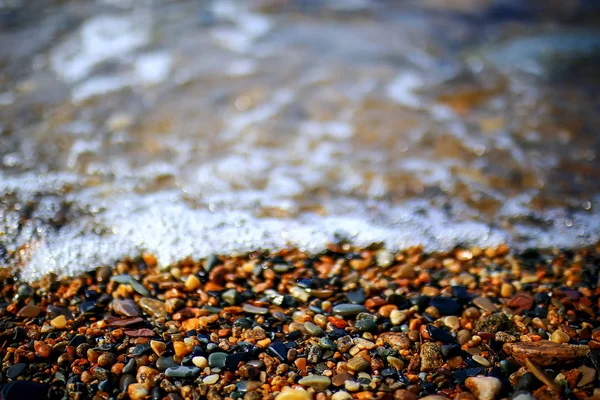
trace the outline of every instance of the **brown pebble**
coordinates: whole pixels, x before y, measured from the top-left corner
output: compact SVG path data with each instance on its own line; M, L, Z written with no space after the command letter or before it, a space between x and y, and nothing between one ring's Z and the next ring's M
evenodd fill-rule
M583 345L578 345L560 344L544 340L536 342L528 342L506 343L502 346L504 351L518 362L524 364L526 358L535 364L541 366L547 366L564 363L572 362L582 357L586 357L590 350L589 346Z

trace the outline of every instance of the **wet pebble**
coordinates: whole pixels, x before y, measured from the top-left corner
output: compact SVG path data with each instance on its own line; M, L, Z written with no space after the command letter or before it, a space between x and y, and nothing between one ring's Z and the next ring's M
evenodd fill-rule
M325 376L315 375L308 375L308 376L301 378L298 382L300 385L309 386L314 388L318 390L324 390L329 387L331 383L331 379Z
M183 366L177 366L175 367L170 367L166 369L165 374L170 377L181 378L195 378L200 375L201 369L197 367Z
M356 315L363 312L369 312L364 306L356 304L343 303L334 306L332 310L334 314L342 316L347 316Z
M7 373L6 371L6 376L11 379L15 379L21 375L25 370L27 368L27 364L23 363L17 363L8 368Z
M118 314L127 317L136 317L140 315L140 311L138 307L133 300L129 299L121 300L115 299L112 304L113 311Z
M260 307L248 304L244 304L243 307L243 311L252 314L258 314L263 315L268 313L269 309L268 308Z
M215 368L221 368L225 367L225 365L226 359L228 355L227 353L220 352L216 352L209 355L208 360L209 366Z
M438 310L440 314L445 316L450 315L458 315L462 309L462 306L456 301L451 298L447 297L440 296L436 296L431 299L430 305L434 307Z

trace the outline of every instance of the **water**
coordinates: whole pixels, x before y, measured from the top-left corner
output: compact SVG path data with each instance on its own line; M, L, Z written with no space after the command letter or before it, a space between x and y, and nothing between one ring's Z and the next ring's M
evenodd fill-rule
M99 1L95 3L38 1L0 7L0 263L18 265L24 279L33 279L50 271L69 275L145 251L154 252L162 265L190 256L295 246L317 252L330 241L347 240L360 245L383 243L392 250L419 244L432 251L460 245L489 246L508 242L514 249L585 246L600 240L599 135L599 79L600 31L593 29L598 10L592 2L556 9L541 2L459 0L451 2L335 1Z

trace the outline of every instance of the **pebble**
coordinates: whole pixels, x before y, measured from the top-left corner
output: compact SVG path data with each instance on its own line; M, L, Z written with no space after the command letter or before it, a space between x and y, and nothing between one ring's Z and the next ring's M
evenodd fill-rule
M243 311L248 313L261 315L268 314L269 310L268 308L260 307L255 306L250 304L244 304L243 307Z
M41 307L39 307L29 304L27 304L17 312L17 317L26 318L35 318L39 316L43 310Z
M443 365L443 360L441 354L441 347L436 343L431 342L427 342L422 345L420 353L421 363L420 370L426 372L431 371L435 371Z
M485 311L496 312L500 309L494 304L492 302L489 298L485 297L478 297L474 299L473 300L473 304Z
M174 367L178 365L174 360L173 357L159 357L156 363L157 367L160 371L164 371L170 367ZM133 360L134 362L135 364L135 360Z
M171 367L166 369L165 374L170 377L183 378L195 378L200 375L201 369L197 367L179 366L175 367Z
M195 356L197 357L193 357L192 361L195 366L202 369L206 368L209 364L208 365L208 361L205 357L199 356Z
M298 381L299 384L312 387L318 390L324 390L329 387L331 383L331 379L325 376L317 375L309 375L302 378Z
M352 392L356 392L360 390L360 384L357 382L353 380L346 380L344 384L344 388L348 391Z
M23 363L17 363L8 368L7 373L6 371L6 376L11 379L15 379L21 375L25 370L27 366L27 364Z
M320 327L311 322L305 322L304 327L306 330L310 335L320 337L324 335L326 333Z
M444 325L453 330L458 330L460 327L460 322L457 316L448 316L443 318Z
M127 390L127 394L128 394L130 399L133 400L140 400L145 399L148 395L148 389L147 389L145 384L133 383L128 386Z
M562 343L567 343L571 340L568 334L558 329L552 333L552 334L550 338L551 341L555 343L564 344Z
M480 376L482 375L466 378L465 385L478 400L494 400L498 397L502 390L502 384L500 380L494 377L486 376Z
M332 395L331 400L351 400L353 397L348 392L342 391L338 391Z
M147 313L154 318L164 318L168 317L168 313L166 311L164 302L154 299L148 297L144 297L139 300L139 306Z
M513 285L509 283L503 283L501 287L500 293L501 297L505 298L509 298L513 296L515 290Z
M216 352L209 355L208 360L210 367L217 368L221 368L225 367L225 362L228 355L227 353L220 352Z
M135 317L140 316L140 311L138 307L133 300L129 299L122 300L116 299L112 302L113 311L118 314L127 317Z
M221 298L226 302L231 305L235 305L239 303L241 301L241 297L237 291L237 290L233 289L229 289L221 294Z
M333 314L343 316L347 316L356 315L363 312L368 313L368 309L363 306L355 304L343 303L334 306L332 310Z
M520 292L522 293L518 293L514 296L507 302L507 306L512 308L523 309L528 310L532 308L534 303L534 298L528 294Z
M55 329L59 329L61 330L66 328L67 321L65 317L65 316L62 315L55 318L50 321L51 326L55 328Z
M275 397L275 400L312 400L312 396L307 392L303 390L293 389L285 389Z
M187 277L185 281L184 287L186 291L194 291L200 288L201 284L200 280L197 276L192 274Z
M472 359L481 365L485 367L490 367L491 365L491 363L485 358L479 355L474 355L473 354Z
M244 380L237 383L236 382L236 387L238 391L243 392L255 391L263 385L260 381L252 381Z
M143 296L148 297L152 294L141 284L134 279L129 275L117 275L110 278L111 281L115 281L122 284L126 284L131 286L136 292Z
M521 364L525 358L529 358L534 363L540 366L549 366L555 364L559 364L575 360L587 356L591 349L585 345L578 345L560 344L544 340L534 342L505 343L502 350Z
M370 362L361 356L357 355L349 360L347 364L350 369L351 370L357 372L363 371L368 368L370 367Z
M581 374L581 376L577 384L577 387L584 387L594 382L594 381L596 377L596 370L593 368L588 367L584 365L578 368L578 369Z
M164 353L166 349L166 345L165 343L160 341L153 340L151 341L150 342L150 346L155 353L156 355L160 356Z
M463 307L456 301L451 298L447 297L440 296L436 296L431 299L430 305L434 307L439 311L440 315L446 316L449 315L455 315L459 314Z
M390 322L394 325L399 325L404 321L406 320L407 316L407 315L406 311L397 310L393 310L390 314Z
M208 385L212 385L218 382L219 378L219 375L217 374L213 374L205 377L202 381L203 383Z

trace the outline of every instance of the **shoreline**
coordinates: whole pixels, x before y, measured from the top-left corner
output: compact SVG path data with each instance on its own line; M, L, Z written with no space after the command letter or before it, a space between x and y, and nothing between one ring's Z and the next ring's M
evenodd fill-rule
M0 315L1 398L9 400L28 394L31 398L120 399L258 399L297 400L402 399L475 399L584 398L599 396L600 340L598 273L600 266L600 244L572 251L551 251L511 254L508 247L457 249L447 253L424 253L417 247L393 254L384 249L360 249L345 245L330 245L327 251L312 255L293 249L275 253L255 252L240 256L214 256L198 261L186 259L161 272L154 256L147 254L67 279L50 275L31 283L17 282L8 268L0 269L2 288Z

